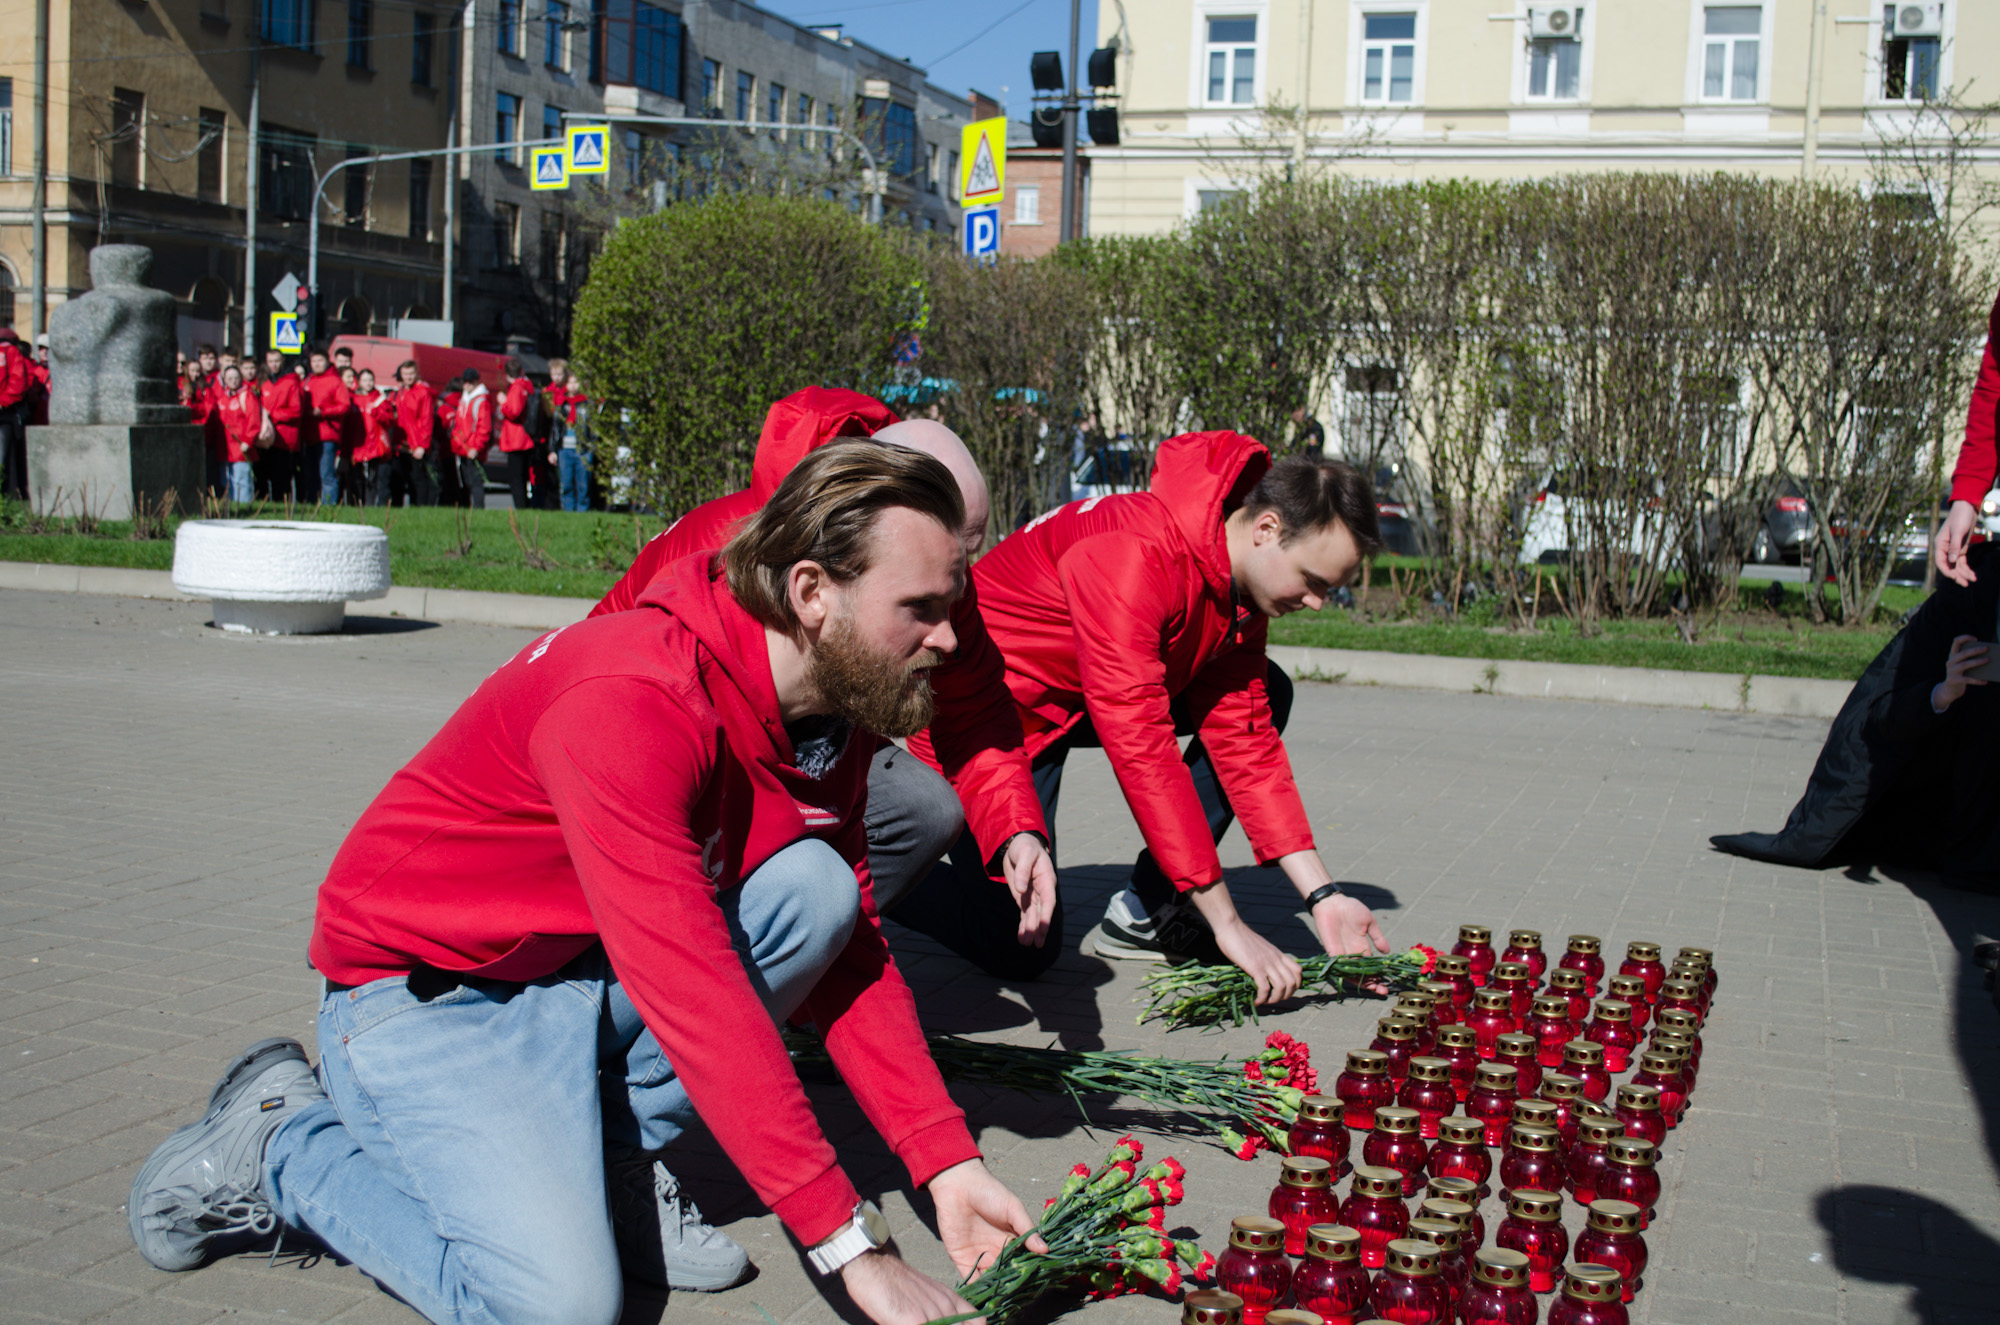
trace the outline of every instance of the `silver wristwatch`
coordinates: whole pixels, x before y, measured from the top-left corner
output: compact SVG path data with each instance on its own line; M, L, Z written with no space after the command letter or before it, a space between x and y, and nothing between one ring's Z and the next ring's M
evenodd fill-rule
M879 1208L872 1201L862 1200L856 1206L849 1222L833 1235L808 1250L808 1259L820 1274L830 1276L861 1255L887 1246L890 1241L890 1229Z

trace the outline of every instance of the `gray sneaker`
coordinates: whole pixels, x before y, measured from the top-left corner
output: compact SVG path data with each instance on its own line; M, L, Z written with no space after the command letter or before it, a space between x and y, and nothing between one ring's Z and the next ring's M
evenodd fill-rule
M678 1180L648 1152L607 1145L606 1152L607 1185L612 1221L624 1271L642 1282L674 1290L712 1292L730 1288L744 1279L750 1268L748 1253L735 1241L705 1222L694 1202L680 1191Z
M1227 964L1205 919L1192 904L1177 898L1156 913L1148 914L1135 891L1127 887L1111 899L1093 945L1093 954L1104 959L1175 963L1193 961L1208 964Z
M134 1181L127 1209L129 1228L141 1255L160 1270L179 1271L196 1268L220 1240L240 1236L263 1237L277 1230L280 1221L261 1189L263 1150L278 1125L307 1105L325 1097L302 1046L295 1040L260 1041L231 1063L212 1094L203 1120L182 1128L157 1147Z

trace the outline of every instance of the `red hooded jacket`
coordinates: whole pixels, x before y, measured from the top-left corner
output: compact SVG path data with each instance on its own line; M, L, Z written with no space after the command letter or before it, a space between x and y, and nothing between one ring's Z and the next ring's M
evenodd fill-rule
M310 398L311 410L317 421L317 440L322 443L349 444L351 424L347 416L354 407L353 396L336 370L330 368L323 372L309 376L305 385Z
M529 400L536 389L534 383L525 375L509 381L499 407L501 419L498 443L502 452L514 452L534 449L536 441L522 424Z
M2000 414L2000 362L1996 362L1996 353L2000 353L2000 296L1989 314L1989 328L1980 368L1972 394L1964 440L1950 486L1950 500L1965 501L1977 508L1994 484L1996 473L1996 419Z
M355 393L354 399L362 430L362 443L353 452L352 461L360 463L388 458L393 453L392 439L395 422L393 397L379 388L368 394Z
M493 397L483 383L473 383L458 394L451 425L451 445L453 453L460 458L482 459L493 440Z
M301 446L301 425L307 415L303 386L296 374L288 370L259 383L260 402L272 422L277 446L287 451L298 452Z
M1170 705L1183 698L1199 720L1200 735L1261 862L1313 847L1313 838L1265 692L1267 620L1236 603L1224 529L1224 514L1270 467L1270 454L1259 442L1235 432L1207 432L1173 438L1160 446L1150 491L1071 502L1010 535L971 569L986 627L1005 658L1006 683L1019 707L1031 760L1088 714L1157 865L1183 891L1221 879L1220 863L1175 736ZM910 741L911 750L937 767L936 725Z
M246 385L231 393L218 386L214 402L213 418L222 429L226 448L226 459L231 463L255 461L255 440L261 429L264 412L254 387Z
M438 396L431 386L420 379L409 386L397 388L393 397L396 429L401 444L408 449L427 451L433 446L438 425Z
M0 409L10 408L27 398L33 378L30 368L30 356L26 346L11 328L0 328Z
M803 1005L859 1103L918 1184L979 1152L929 1055L913 1004L879 929L867 870L864 807L874 738L856 731L834 768L818 781L799 771L780 715L762 626L733 600L709 556L674 564L633 610L545 634L493 674L365 810L337 854L319 895L311 959L334 982L357 984L424 965L514 982L547 976L599 941L710 1129L759 1197L808 1245L847 1222L858 1196L819 1128L786 1051L735 950L717 894L738 885L781 848L815 836L853 865L864 903L850 941Z

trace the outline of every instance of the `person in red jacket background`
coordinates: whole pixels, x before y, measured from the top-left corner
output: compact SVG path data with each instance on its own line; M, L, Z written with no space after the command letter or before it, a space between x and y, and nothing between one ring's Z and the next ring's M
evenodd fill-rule
M25 431L33 381L28 351L10 326L0 326L0 492L25 501L29 496Z
M253 464L263 423L263 410L254 388L244 382L240 368L231 364L222 369L214 401L213 416L223 435L227 470L227 497L232 502L246 505L255 499Z
M452 411L451 447L456 460L456 470L462 495L460 504L483 509L485 504L485 482L484 457L493 440L493 398L474 369L468 368L463 373L457 401Z
M905 736L929 719L927 673L954 644L948 613L964 582L961 497L942 464L906 449L855 440L810 456L718 558L701 553L674 564L633 609L544 634L490 676L357 820L321 887L310 957L328 983L320 1006L318 1079L296 1039L262 1041L231 1064L201 1120L163 1142L136 1177L127 1210L135 1242L155 1267L192 1269L236 1232L283 1225L312 1233L433 1322L619 1319L623 1274L677 1288L725 1288L748 1270L747 1256L711 1228L690 1248L674 1178L655 1157L698 1116L759 1197L872 1322L909 1325L969 1312L963 1300L895 1255L882 1216L843 1172L792 1067L778 1025L809 1017L869 1119L935 1204L938 1233L962 1275L1033 1226L1019 1199L990 1175L930 1056L909 992L887 950L872 898L861 823L868 757L882 736Z
M310 373L305 384L315 425L317 484L314 497L320 504L337 504L341 501L340 478L342 449L351 425L349 415L353 408L352 394L323 349L315 348L309 356ZM302 465L309 465L314 457L302 458Z
M351 462L358 475L356 485L366 504L381 506L390 505L393 470L395 415L392 396L378 389L372 370L363 369L356 376L355 404L361 423L361 441L352 453Z
M433 469L448 474L449 440L440 437L439 406L436 390L421 380L415 360L405 360L397 369L397 384L393 397L399 468L407 467L407 484L412 505L427 506L438 504L441 484L433 479Z
M212 346L198 346L196 362L185 366L180 386L181 402L189 411L189 423L203 429L205 461L205 491L215 497L226 497L228 488L227 447L220 418L216 415L216 403L219 392L216 354Z
M1004 540L972 569L982 616L1002 656L1052 837L1064 759L1076 747L1102 745L1147 844L1125 891L1112 898L1095 947L1099 956L1159 961L1193 957L1233 962L1255 980L1260 1002L1288 998L1300 984L1299 964L1249 927L1235 910L1215 846L1239 812L1259 862L1278 865L1301 894L1320 941L1330 953L1387 951L1379 925L1364 905L1341 893L1318 856L1280 733L1290 707L1291 683L1265 656L1267 620L1305 606L1317 610L1379 544L1374 501L1366 478L1342 462L1293 458L1275 464L1260 442L1230 431L1174 437L1159 447L1149 492L1090 498L1048 512ZM985 969L1009 978L1032 979L1052 962L1064 928L1059 906L1044 949L1025 948L1014 941L1011 898L957 861L933 870L894 911L895 920L937 939ZM911 751L936 764L941 733L935 727L910 741ZM1176 735L1195 735L1184 755Z
M1967 561L1967 553L1985 495L1993 488L2000 457L1996 457L1996 433L2000 433L2000 351L2000 295L1989 313L1988 332L1971 398L1965 434L1950 485L1950 510L1934 541L1934 558L1939 572L1962 587L1970 586L1978 578Z
M506 383L499 405L499 445L506 458L510 492L515 509L542 508L553 504L547 500L553 491L545 455L548 420L546 405L520 358L511 355L505 362Z
M273 431L273 444L258 453L258 496L281 502L294 497L305 500L298 473L307 414L303 385L289 365L287 356L281 350L266 350L264 379L258 386L260 402Z

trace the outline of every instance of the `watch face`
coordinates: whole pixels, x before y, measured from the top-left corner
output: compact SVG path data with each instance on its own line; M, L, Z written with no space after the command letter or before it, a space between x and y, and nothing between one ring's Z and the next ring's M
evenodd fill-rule
M859 1207L857 1213L860 1224L871 1244L878 1248L887 1244L891 1238L890 1229L885 1218L877 1206L871 1201L863 1201Z

